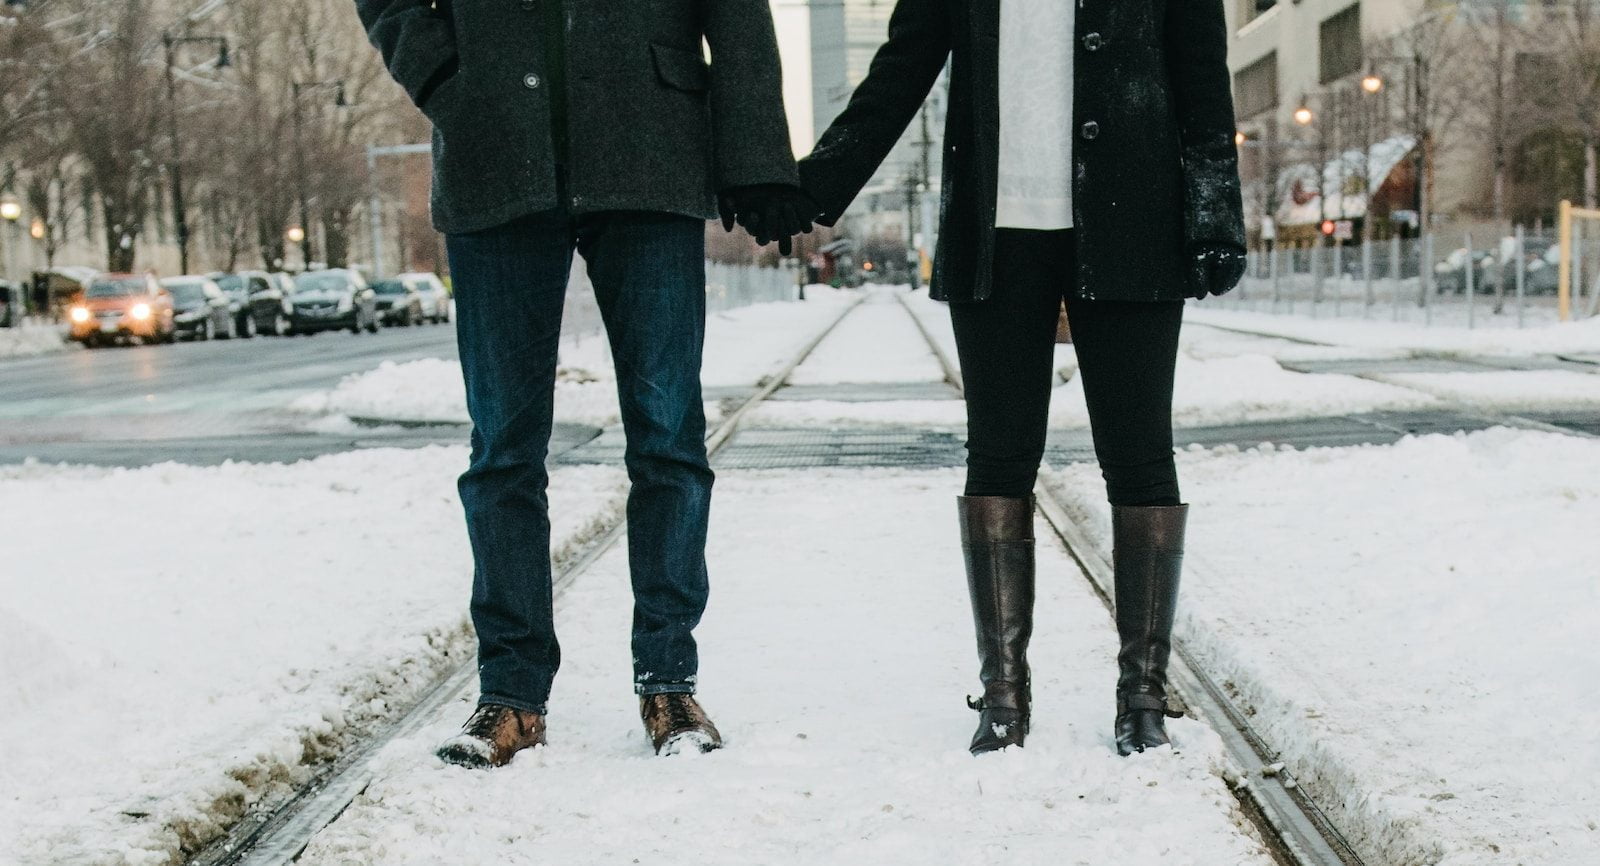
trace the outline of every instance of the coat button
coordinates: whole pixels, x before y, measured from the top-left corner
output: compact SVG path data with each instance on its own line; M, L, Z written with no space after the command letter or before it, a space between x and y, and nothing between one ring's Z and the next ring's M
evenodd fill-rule
M535 89L540 86L541 80L537 74L533 73L527 73L523 79L523 84L530 89Z
M537 0L520 0L519 5L522 10L527 11L534 11L537 7Z
M1084 140L1092 140L1098 137L1099 131L1098 122L1092 121L1085 122L1081 127L1080 134Z
M1086 50L1090 52L1098 51L1102 44L1102 38L1100 34L1096 32L1091 32L1083 37L1083 43Z

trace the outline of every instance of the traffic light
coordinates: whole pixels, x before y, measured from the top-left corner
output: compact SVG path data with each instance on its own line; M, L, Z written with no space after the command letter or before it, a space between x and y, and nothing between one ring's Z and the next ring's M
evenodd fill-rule
M1332 220L1324 220L1320 226L1321 233L1326 236L1332 236L1336 230L1336 223Z

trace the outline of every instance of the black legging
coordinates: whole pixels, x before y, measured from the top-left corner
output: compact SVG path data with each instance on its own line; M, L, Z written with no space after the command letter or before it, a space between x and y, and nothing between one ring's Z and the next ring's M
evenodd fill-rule
M1072 231L999 230L996 238L994 295L985 301L950 305L969 413L966 496L1030 496L1044 452L1053 377L1053 344L1059 310L1074 271ZM1096 453L1112 505L1178 505L1180 501L1173 451L1171 406L1182 302L1121 302L1067 299L1067 305Z

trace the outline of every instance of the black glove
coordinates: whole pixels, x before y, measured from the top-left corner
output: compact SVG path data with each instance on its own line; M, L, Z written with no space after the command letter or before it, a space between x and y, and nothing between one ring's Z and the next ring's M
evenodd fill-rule
M1202 299L1210 295L1220 296L1233 289L1239 283L1245 272L1247 263L1246 252L1232 243L1198 242L1190 246L1190 265L1186 295L1191 298Z
M821 213L821 207L798 187L782 184L760 184L728 188L719 195L719 210L725 229L730 230L735 221L753 235L759 244L764 245L777 241L781 255L792 255L792 236L812 231L814 218Z

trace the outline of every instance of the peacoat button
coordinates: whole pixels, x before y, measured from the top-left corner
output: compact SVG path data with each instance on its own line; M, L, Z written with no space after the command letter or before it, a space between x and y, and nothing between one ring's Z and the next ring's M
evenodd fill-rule
M1102 44L1102 36L1097 32L1092 32L1087 34L1083 38L1083 43L1086 51L1093 52L1098 50Z
M1099 126L1097 122L1090 120L1081 125L1080 134L1084 140L1092 140L1098 137L1099 130Z
M530 89L535 89L540 86L541 80L537 74L533 73L527 73L523 79L523 84Z
M522 10L527 11L532 11L538 8L537 0L519 0L519 5Z

